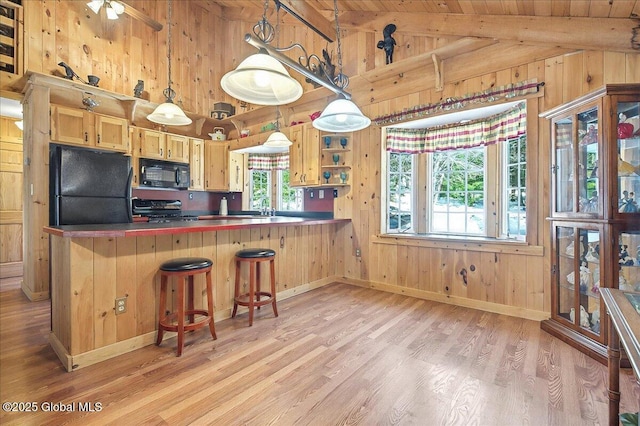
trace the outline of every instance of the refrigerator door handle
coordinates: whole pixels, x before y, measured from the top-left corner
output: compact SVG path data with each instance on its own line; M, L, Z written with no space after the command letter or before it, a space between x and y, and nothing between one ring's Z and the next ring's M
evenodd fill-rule
M175 181L178 186L181 182L180 181L180 173L179 169L176 169L175 172Z
M130 168L129 175L128 174L126 193L125 195L126 197L128 209L128 216L129 224L133 222L132 204L131 197L131 185L133 177L133 168Z

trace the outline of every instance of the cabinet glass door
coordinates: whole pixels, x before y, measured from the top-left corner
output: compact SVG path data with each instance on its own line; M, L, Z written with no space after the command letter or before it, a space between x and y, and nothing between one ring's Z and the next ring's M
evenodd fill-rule
M599 213L601 210L601 200L599 183L600 167L599 152L598 109L596 106L586 111L582 112L577 115L578 135L578 195L579 199L578 206L578 212L587 213Z
M625 291L631 291L640 292L640 231L626 231L619 233L618 242L618 289Z
M600 232L596 230L567 227L557 227L556 235L558 283L557 288L557 315L571 323L574 327L596 335L600 335L600 242Z
M640 121L639 116L640 102L618 102L617 107L618 114L617 121L617 176L618 192L618 212L627 214L630 213L640 213L638 206L637 197L640 192Z
M573 212L574 201L573 197L574 165L573 160L574 156L573 147L573 117L567 117L554 122L555 142L555 165L554 169L555 175L555 212Z

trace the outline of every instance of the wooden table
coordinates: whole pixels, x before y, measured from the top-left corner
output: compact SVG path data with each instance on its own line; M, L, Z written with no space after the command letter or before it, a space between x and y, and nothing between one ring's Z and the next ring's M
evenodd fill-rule
M610 319L608 333L608 362L609 384L608 394L609 400L609 425L619 425L619 409L620 399L619 378L620 356L620 343L624 347L636 377L640 379L640 315L622 290L602 288L600 290L605 307ZM639 296L640 293L629 293Z

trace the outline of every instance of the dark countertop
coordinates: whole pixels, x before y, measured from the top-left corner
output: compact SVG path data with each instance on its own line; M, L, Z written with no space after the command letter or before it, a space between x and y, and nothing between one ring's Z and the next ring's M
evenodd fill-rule
M348 223L351 219L326 219L272 216L229 216L225 217L219 216L201 216L202 220L186 222L144 223L145 222L116 224L86 225L68 225L56 227L43 227L44 232L61 237L83 237L87 238L100 237L130 237L199 232L210 232L222 230L230 230L261 227L302 226L325 224Z

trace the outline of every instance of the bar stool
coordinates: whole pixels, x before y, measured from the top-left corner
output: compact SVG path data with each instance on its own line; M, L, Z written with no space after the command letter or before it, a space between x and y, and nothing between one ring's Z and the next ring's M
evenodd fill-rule
M213 295L211 273L213 263L209 258L187 257L174 259L163 263L160 267L161 277L161 283L159 307L159 318L157 339L156 343L158 346L162 342L164 331L177 332L178 339L177 346L177 357L181 356L184 342L184 332L199 329L208 325L213 339L217 339L214 322ZM208 310L194 309L194 276L206 272L206 286ZM168 279L172 276L178 277L177 288L178 292L177 303L177 311L167 314L166 310L167 290ZM188 283L188 291L187 308L185 311L185 287ZM189 318L189 323L185 325L185 316ZM196 321L196 315L199 316Z
M275 273L275 251L270 249L252 248L238 251L235 255L236 272L235 273L235 286L234 305L232 314L232 318L236 316L238 305L247 306L249 310L249 326L252 326L253 320L254 307L260 308L260 307L271 303L275 317L278 317L276 302ZM260 285L260 274L257 265L268 261L270 264L270 292L262 291ZM240 285L241 263L249 262L249 293L240 293ZM262 299L263 295L267 299Z

